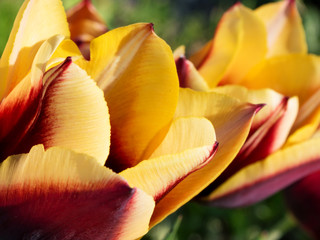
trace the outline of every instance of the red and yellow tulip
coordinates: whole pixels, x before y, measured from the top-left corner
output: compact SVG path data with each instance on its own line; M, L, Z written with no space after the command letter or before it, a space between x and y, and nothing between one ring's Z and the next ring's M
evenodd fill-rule
M0 73L2 81L0 89L0 120L1 124L0 141L1 154L0 177L0 237L6 239L31 239L35 238L60 239L134 239L142 236L146 231L196 195L220 175L223 170L237 154L248 135L253 117L262 105L248 104L219 93L199 93L179 88L179 83L172 51L167 44L154 33L152 24L140 23L112 30L90 41L90 58L85 58L75 43L71 40L65 13L60 0L26 0L20 10L0 62ZM219 152L215 155L218 145L215 138L219 138Z
M216 30L214 38L188 60L184 57L183 49L179 48L175 53L176 63L181 87L191 88L200 92L213 92L225 94L234 97L242 102L265 103L265 107L257 114L247 139L236 158L220 176L201 195L201 199L217 206L232 207L249 205L265 198L304 177L320 169L320 141L316 134L320 121L320 104L319 100L320 84L320 57L307 53L304 31L294 0L286 0L279 2L267 4L255 10L248 9L239 2L224 14ZM317 225L318 237L320 229ZM302 185L304 179L298 184ZM309 185L311 180L306 180ZM295 191L291 190L290 195Z

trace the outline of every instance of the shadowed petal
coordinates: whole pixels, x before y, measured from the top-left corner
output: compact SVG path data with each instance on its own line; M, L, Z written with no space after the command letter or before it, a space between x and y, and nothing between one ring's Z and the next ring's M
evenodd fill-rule
M96 80L97 84L104 92L108 105L110 113L111 129L111 145L110 156L106 164L116 171L120 171L128 167L133 166L145 158L144 152L147 146L150 147L150 141L171 122L176 107L178 95L178 79L174 62L171 50L167 44L154 33L152 24L148 24L142 23L116 29L108 32L92 41L90 50L91 54L90 61L80 60L75 62L82 67ZM154 150L164 137L166 132L153 145Z
M123 178L98 164L95 159L86 155L55 147L44 151L43 146L39 145L32 148L30 153L9 157L0 166L0 233L1 239L61 239L65 240L78 239L135 239L146 233L154 205L152 198L139 189L129 187Z
M319 169L320 169L320 148L319 150L320 139L315 138L292 146L276 152L263 160L250 165L238 172L229 179L218 188L205 198L202 200L210 201L212 205L226 207L236 207L249 205L257 202L271 195L298 180Z

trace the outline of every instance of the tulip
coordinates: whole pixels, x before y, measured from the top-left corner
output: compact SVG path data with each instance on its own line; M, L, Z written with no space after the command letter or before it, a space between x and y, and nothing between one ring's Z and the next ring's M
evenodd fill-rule
M112 30L90 42L90 61L85 58L75 43L70 38L65 12L60 1L44 0L26 0L20 9L0 63L3 83L0 89L1 103L0 120L3 126L1 130L0 201L1 207L0 233L1 239L32 239L37 238L58 239L133 239L141 237L148 230L197 194L213 181L232 160L240 149L248 134L253 117L262 106L243 103L219 93L200 94L180 90L174 61L170 47L155 34L151 24L137 24ZM221 140L219 153L215 155L217 149L216 134ZM198 102L207 107L198 109Z
M200 92L213 92L225 94L236 98L242 102L247 101L253 103L265 103L266 107L257 114L247 139L236 158L226 169L200 196L201 201L209 201L211 205L226 207L235 207L249 205L261 200L286 187L298 180L320 169L320 145L319 138L313 137L319 125L320 117L319 93L320 85L320 57L308 53L303 28L294 0L289 0L267 4L253 11L238 3L224 14L217 28L214 38L188 60L184 56L182 47L174 52L181 87L191 88Z

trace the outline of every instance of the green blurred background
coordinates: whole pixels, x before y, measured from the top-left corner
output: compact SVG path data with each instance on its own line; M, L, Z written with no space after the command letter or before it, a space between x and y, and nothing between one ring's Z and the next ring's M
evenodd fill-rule
M277 239L288 240L310 239L297 225L291 215L286 210L285 203L280 193L252 207L237 209L219 209L192 203L187 204L154 228L143 239L150 239L154 240L163 239L172 240L176 239L197 240L207 240L211 239L224 240L254 240L273 240ZM229 0L164 0L160 1L148 0L92 0L110 29L137 22L150 22L154 23L156 33L168 42L173 49L183 44L187 49L187 53L191 53L200 47L212 37L216 26L223 13L237 1ZM307 36L309 52L320 54L320 11L316 1L297 1ZM8 38L15 17L23 0L0 0L0 54L1 54ZM255 0L242 0L243 4L251 8L255 8L269 1ZM63 0L66 10L79 1L79 0Z

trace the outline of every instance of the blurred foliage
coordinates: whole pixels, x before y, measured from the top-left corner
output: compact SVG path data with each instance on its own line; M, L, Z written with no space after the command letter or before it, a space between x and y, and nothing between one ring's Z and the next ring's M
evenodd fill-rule
M286 240L292 240L309 239L307 235L298 227L286 209L281 195L279 194L251 207L236 209L219 209L194 203L187 204L151 230L143 239L150 240L170 239L203 240L215 239L220 240L273 240L277 239ZM154 22L156 33L165 40L174 49L180 45L186 45L188 53L192 53L206 42L212 38L216 26L223 13L237 1L231 0L164 0L160 1L146 0L92 0L110 29L138 22ZM298 5L304 24L310 53L320 54L320 13L316 0L298 1ZM0 54L2 52L11 30L14 19L23 0L0 0ZM255 8L268 1L262 0L242 0L243 4L251 8ZM66 10L79 1L77 0L63 0Z

